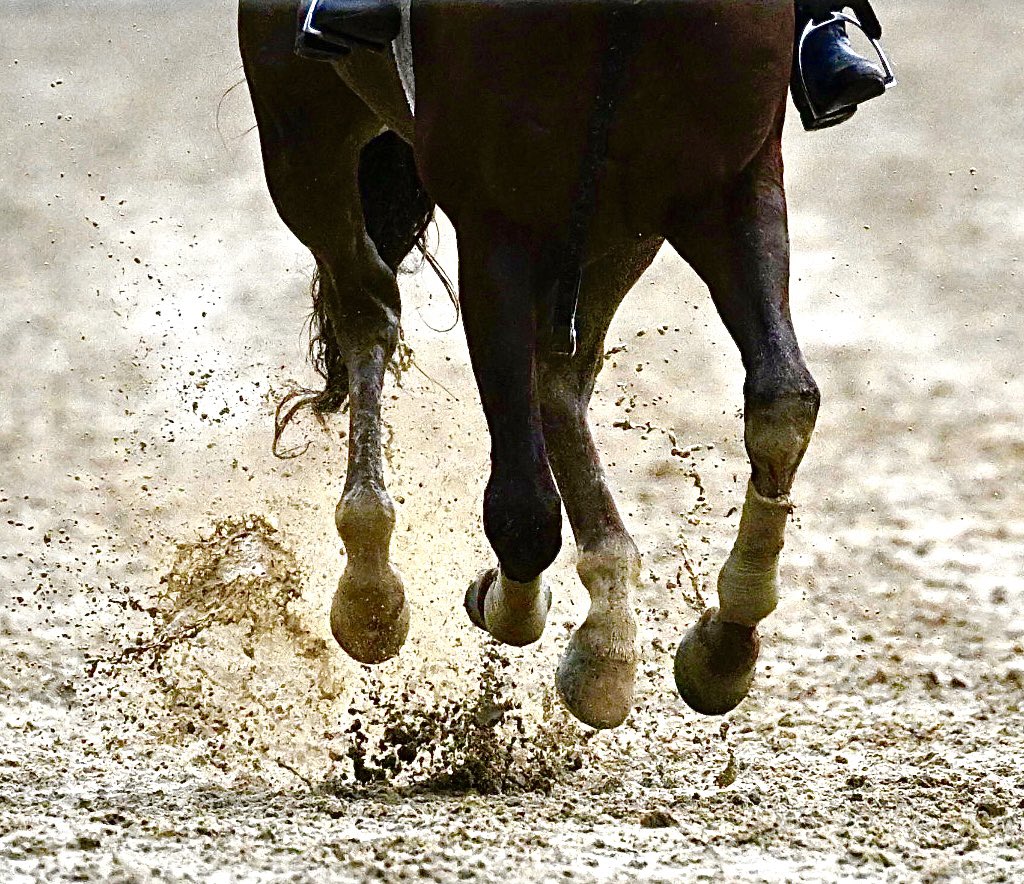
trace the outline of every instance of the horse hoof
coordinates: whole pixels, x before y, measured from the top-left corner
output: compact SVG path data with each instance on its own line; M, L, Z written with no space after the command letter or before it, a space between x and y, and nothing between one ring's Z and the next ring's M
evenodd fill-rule
M340 580L332 603L330 619L332 632L337 642L348 655L360 663L375 664L383 662L397 655L406 640L410 619L410 608L406 600L402 580L396 571L388 566L383 576L377 575L370 579L351 576L347 570Z
M623 723L633 708L637 663L635 641L631 640L609 653L600 653L596 651L586 623L571 638L569 645L559 664L556 676L557 689L568 709L578 720L596 729L611 729Z
M482 572L471 583L466 592L464 600L464 607L473 625L484 631L488 631L486 623L484 608L484 602L488 591L498 576L499 572L497 568L492 568Z
M499 569L491 568L481 573L470 585L465 595L464 606L472 623L506 645L522 647L535 643L541 638L551 604L551 594L549 589L541 583L540 578L528 584L520 584L501 576Z
M734 709L747 695L753 679L759 648L759 640L753 628L726 622L719 622L717 618L718 610L713 608L705 611L698 622L686 634L680 644L675 657L674 672L677 689L682 698L693 711L709 716L722 715Z

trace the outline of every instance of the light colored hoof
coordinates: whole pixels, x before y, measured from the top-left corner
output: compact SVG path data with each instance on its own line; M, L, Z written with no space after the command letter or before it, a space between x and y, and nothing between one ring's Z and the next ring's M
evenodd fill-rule
M354 659L365 664L377 664L396 656L406 640L410 619L410 608L406 600L401 577L392 567L386 566L384 573L371 576L353 575L349 567L340 580L332 605L330 618L332 633L343 650Z
M674 672L677 689L682 698L694 711L706 715L722 715L734 709L747 695L753 680L760 641L752 628L718 620L718 609L712 608L705 611L698 622L683 637L675 657Z
M596 629L585 622L573 635L556 673L556 686L569 711L581 722L597 729L607 729L617 727L625 721L633 707L638 656L634 638L617 642L609 642Z
M464 606L472 623L504 644L516 647L525 647L541 639L551 604L551 591L543 584L540 577L530 583L520 584L507 578L495 567L481 573L470 585L465 595Z

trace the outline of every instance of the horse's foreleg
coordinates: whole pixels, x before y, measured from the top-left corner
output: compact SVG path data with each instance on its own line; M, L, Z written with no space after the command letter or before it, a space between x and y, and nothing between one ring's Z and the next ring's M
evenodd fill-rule
M561 543L561 504L549 468L536 391L535 353L537 336L536 293L544 285L542 265L543 244L533 236L514 229L500 217L471 215L457 218L460 272L460 297L469 350L491 438L491 471L484 497L483 517L485 532L501 566L480 576L467 593L466 606L472 620L499 640L512 645L527 645L540 638L550 601L540 576L556 557Z
M334 393L350 400L349 456L344 493L336 511L336 525L347 552L346 567L333 601L330 626L338 642L353 658L365 663L380 662L396 654L405 640L410 616L401 580L389 562L389 544L396 514L384 484L381 456L381 392L387 364L397 344L400 301L394 273L382 260L366 230L358 181L359 158L363 145L379 131L380 124L328 66L294 57L294 8L288 4L270 5L247 0L240 5L240 45L257 121L269 189L282 219L315 256L321 277L322 330L331 337L324 343L336 368L333 379L340 386Z
M585 623L574 633L556 674L559 691L575 717L596 728L616 727L632 710L635 676L638 659L633 593L640 569L640 555L621 519L605 477L587 419L588 404L603 361L605 334L619 303L656 254L661 242L655 239L609 256L587 267L581 290L579 351L574 358L544 353L540 365L540 385L544 433L556 478L576 540L578 556L577 570L592 600Z
M789 494L797 469L812 435L819 404L819 393L798 346L788 305L789 249L780 149L776 141L770 142L736 188L703 214L677 225L669 239L707 282L717 309L739 349L745 369L745 440L752 472L735 545L718 578L719 609L708 609L680 645L675 666L676 682L683 699L694 709L705 714L722 714L737 706L749 689L759 648L755 626L775 609L778 597L777 570L790 505Z

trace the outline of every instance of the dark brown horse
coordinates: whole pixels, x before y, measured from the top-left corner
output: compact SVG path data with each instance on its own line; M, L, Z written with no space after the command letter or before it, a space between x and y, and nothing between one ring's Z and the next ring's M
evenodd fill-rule
M618 305L666 239L705 281L746 367L745 430L752 475L735 546L718 579L720 609L708 610L681 643L674 670L681 695L696 711L720 715L738 704L749 688L758 651L756 626L777 604L777 564L790 505L788 495L814 426L820 395L798 348L788 309L789 253L781 144L794 34L793 0L414 0L411 17L416 103L412 114L392 54L357 52L332 66L293 55L298 0L240 0L240 40L271 193L283 220L317 259L319 362L328 383L318 406L336 409L348 396L351 424L346 485L335 518L348 558L331 610L332 632L356 660L373 664L395 655L404 642L410 615L400 578L388 560L394 510L384 485L380 448L380 398L385 369L398 343L400 305L395 269L420 238L436 202L458 232L460 302L474 370L491 437L491 472L483 503L485 531L500 564L478 577L466 597L470 617L500 641L523 646L539 639L551 599L541 580L560 548L563 504L578 545L578 572L593 601L588 616L572 637L556 674L560 694L577 718L596 727L616 727L631 710L638 653L632 595L641 560L612 499L587 422L588 403L603 357L605 334ZM577 313L578 351L567 356L549 334L568 253L582 270ZM620 68L609 78L609 52Z

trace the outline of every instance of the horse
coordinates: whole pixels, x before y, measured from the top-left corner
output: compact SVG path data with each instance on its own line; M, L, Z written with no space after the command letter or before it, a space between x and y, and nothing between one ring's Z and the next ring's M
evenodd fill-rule
M300 0L239 0L239 39L270 193L281 219L315 257L316 362L326 381L315 407L335 411L347 400L351 414L346 481L334 520L348 557L329 614L334 638L353 659L372 665L397 655L407 635L411 611L389 551L395 517L381 462L381 396L385 371L399 341L401 306L396 274L439 206L454 225L458 249L458 300L490 440L490 472L483 499L483 528L498 561L472 581L465 602L470 619L500 642L521 648L540 640L552 598L542 579L561 547L563 505L576 542L578 574L592 603L558 663L555 684L570 713L592 728L613 728L626 720L633 706L638 664L638 623L632 607L642 563L607 484L586 414L603 358L606 332L619 304L666 241L702 278L743 362L745 447L752 468L735 543L717 578L719 607L707 609L680 641L673 670L680 697L699 714L722 715L739 705L751 686L759 650L758 625L778 604L778 569L794 479L814 428L820 396L796 339L789 308L789 245L781 141L793 53L793 0L414 0L408 20L415 81L414 112L394 52L356 51L332 64L300 58L293 51ZM573 342L557 334L557 316L568 309Z

